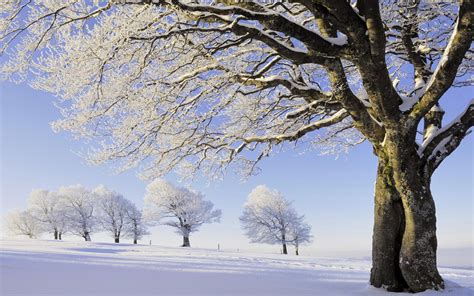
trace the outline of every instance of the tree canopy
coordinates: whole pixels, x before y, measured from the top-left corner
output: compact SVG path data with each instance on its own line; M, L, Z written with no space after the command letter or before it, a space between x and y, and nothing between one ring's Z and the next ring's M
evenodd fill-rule
M216 222L220 222L221 210L214 209L214 204L210 201L204 200L204 195L200 193L184 187L178 187L162 179L156 179L147 186L145 197L144 216L149 223L156 223L169 226L175 228L176 232L183 236L183 247L190 247L189 237L192 232L196 232L203 224Z
M143 163L145 176L152 178L176 168L186 173L202 169L218 174L233 161L247 173L255 172L255 163L275 150L275 145L288 141L323 143L330 146L329 150L345 148L367 139L376 147L383 146L386 128L399 124L416 128L429 111L435 112L438 101L451 85L472 85L472 2L462 0L460 4L434 1L349 1L238 2L218 1L212 5L204 1L191 2L172 0L162 1L67 1L3 1L1 9L2 72L13 79L28 79L34 87L56 93L62 99L61 110L64 117L53 125L58 130L67 130L83 137L100 139L89 157L95 163L119 159L122 170ZM457 147L472 123L472 103L458 119L437 132L425 129L425 139L416 144L421 158L431 159L428 165L432 170ZM328 128L324 133L310 133L321 128Z

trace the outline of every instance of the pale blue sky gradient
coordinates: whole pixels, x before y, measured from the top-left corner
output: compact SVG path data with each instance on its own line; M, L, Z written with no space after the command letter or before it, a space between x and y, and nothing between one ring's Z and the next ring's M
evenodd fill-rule
M373 216L373 191L376 167L376 161L369 144L365 143L353 149L347 154L337 156L319 156L315 151L300 155L300 151L289 151L265 160L261 163L262 173L242 183L239 176L229 173L223 181L207 184L204 177L199 177L190 185L201 191L223 211L222 223L206 226L191 238L192 245L199 247L215 247L219 242L223 248L257 249L278 251L279 247L250 245L242 233L238 220L244 201L253 187L262 183L281 191L288 199L293 200L298 211L306 216L313 229L315 240L311 246L303 248L303 252L319 255L330 255L336 252L359 251L365 254L370 253ZM35 188L57 189L61 185L81 184L92 187L102 184L120 192L141 207L146 183L137 177L137 172L131 171L116 176L108 166L92 167L75 154L88 146L66 133L55 134L48 124L61 116L53 104L55 99L52 95L31 89L27 86L3 82L1 88L1 215L14 208L24 208L29 192ZM437 206L439 248L443 249L464 248L463 260L472 261L473 229L473 142L471 134L458 150L445 161L434 175L432 188ZM443 107L448 111L446 117L447 122L464 108L465 104L473 95L472 89L453 89L443 100ZM153 230L152 243L173 246L179 245L180 238L164 226ZM98 235L96 240L109 239Z

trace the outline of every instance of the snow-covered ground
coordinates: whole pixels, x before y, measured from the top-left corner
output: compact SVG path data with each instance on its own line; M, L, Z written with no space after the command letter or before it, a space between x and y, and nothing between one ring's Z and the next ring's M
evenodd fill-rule
M368 283L370 263L367 259L349 259L327 258L272 254L246 253L187 248L177 248L143 245L34 240L2 240L0 251L0 295L190 295L361 295L388 295L384 291L370 287ZM444 293L429 291L421 295L474 295L474 269L439 268L447 283L447 287Z

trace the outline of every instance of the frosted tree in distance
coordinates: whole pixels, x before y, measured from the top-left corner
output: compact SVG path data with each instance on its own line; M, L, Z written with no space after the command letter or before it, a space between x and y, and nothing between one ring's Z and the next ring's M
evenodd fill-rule
M150 234L147 229L146 225L145 225L143 220L142 213L134 204L128 201L129 205L126 208L126 213L125 222L127 226L126 229L125 236L132 238L134 244L137 244L138 240L142 239L144 235Z
M98 220L102 226L101 228L112 234L115 243L119 243L121 234L128 230L124 229L128 226L127 221L127 215L128 207L130 207L131 203L118 193L110 190L103 186L99 186L92 191L97 197Z
M49 190L36 189L31 192L28 201L28 211L43 225L42 227L52 232L55 240L61 239L67 228L67 220L65 206L64 202L56 192L48 191Z
M4 219L5 227L8 232L14 235L25 235L31 238L36 238L43 230L38 222L32 214L28 211L14 210L7 214Z
M219 222L221 215L221 211L213 209L213 202L204 200L204 196L200 192L195 192L183 187L178 187L162 179L157 179L147 186L145 198L144 215L147 221L156 221L163 225L167 225L175 228L177 233L181 234L183 238L183 247L190 247L189 237L191 233L197 231L201 225L208 223Z
M0 64L2 77L17 81L26 80L34 88L50 92L61 98L61 119L54 124L54 129L69 131L88 140L94 147L89 157L91 162L97 164L113 160L123 170L141 165L143 176L151 180L175 169L186 175L200 171L221 176L231 163L247 174L258 172L258 161L281 150L293 149L292 142L305 149L315 148L334 153L367 140L378 161L375 194L374 224L371 284L391 291L443 289L444 283L437 269L436 209L430 186L432 174L459 146L474 123L474 102L467 98L455 98L463 111L451 115L452 121L443 120L442 98L450 87L470 87L473 83L473 1L379 0L214 1L200 0L102 0L98 1L0 0Z
M298 216L290 202L286 200L280 192L270 189L263 185L258 185L249 195L247 201L244 206L244 211L240 218L241 223L247 237L254 243L281 244L283 254L287 254L287 244L292 243L295 238L290 231L298 226L297 224L302 223L302 217Z
M291 221L288 232L290 238L290 242L295 248L295 254L299 256L299 246L312 242L311 226L304 221L304 216L295 216Z
M95 216L96 201L98 196L88 189L80 185L73 185L71 186L63 187L59 188L58 193L64 200L66 212L66 216L69 222L69 229L74 234L83 237L87 241L92 241L90 236L97 224L97 220Z

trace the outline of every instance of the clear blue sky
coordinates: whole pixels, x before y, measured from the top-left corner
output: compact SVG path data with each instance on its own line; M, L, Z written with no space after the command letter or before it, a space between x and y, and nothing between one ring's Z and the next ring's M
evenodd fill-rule
M263 172L243 183L238 176L229 173L224 180L207 185L202 176L190 185L206 194L223 212L223 218L220 224L208 225L191 237L191 245L199 247L215 247L219 242L223 248L257 249L278 251L278 247L250 245L242 234L238 219L244 202L251 189L257 185L264 184L281 191L288 199L293 200L298 211L306 215L308 222L313 226L314 243L301 251L319 255L331 255L338 252L359 251L369 255L371 242L373 215L373 193L376 165L376 160L368 144L363 144L340 156L320 156L314 151L301 155L300 151L289 151L265 160L261 166ZM57 189L61 185L80 184L91 187L103 184L122 193L138 205L142 206L146 183L138 178L136 172L132 171L117 175L106 166L95 167L87 165L76 153L88 147L67 133L54 134L48 124L60 116L53 104L55 99L52 95L34 90L26 86L2 82L1 90L1 215L14 208L24 208L29 192L35 188ZM439 248L444 249L463 248L467 250L473 246L473 142L471 134L453 155L445 161L435 174L432 187L437 205ZM451 119L473 95L472 89L453 89L443 100L443 106L448 112L446 119ZM153 230L152 243L174 246L180 244L180 238L164 226ZM109 239L98 235L97 240ZM466 255L472 258L472 253L464 251Z

